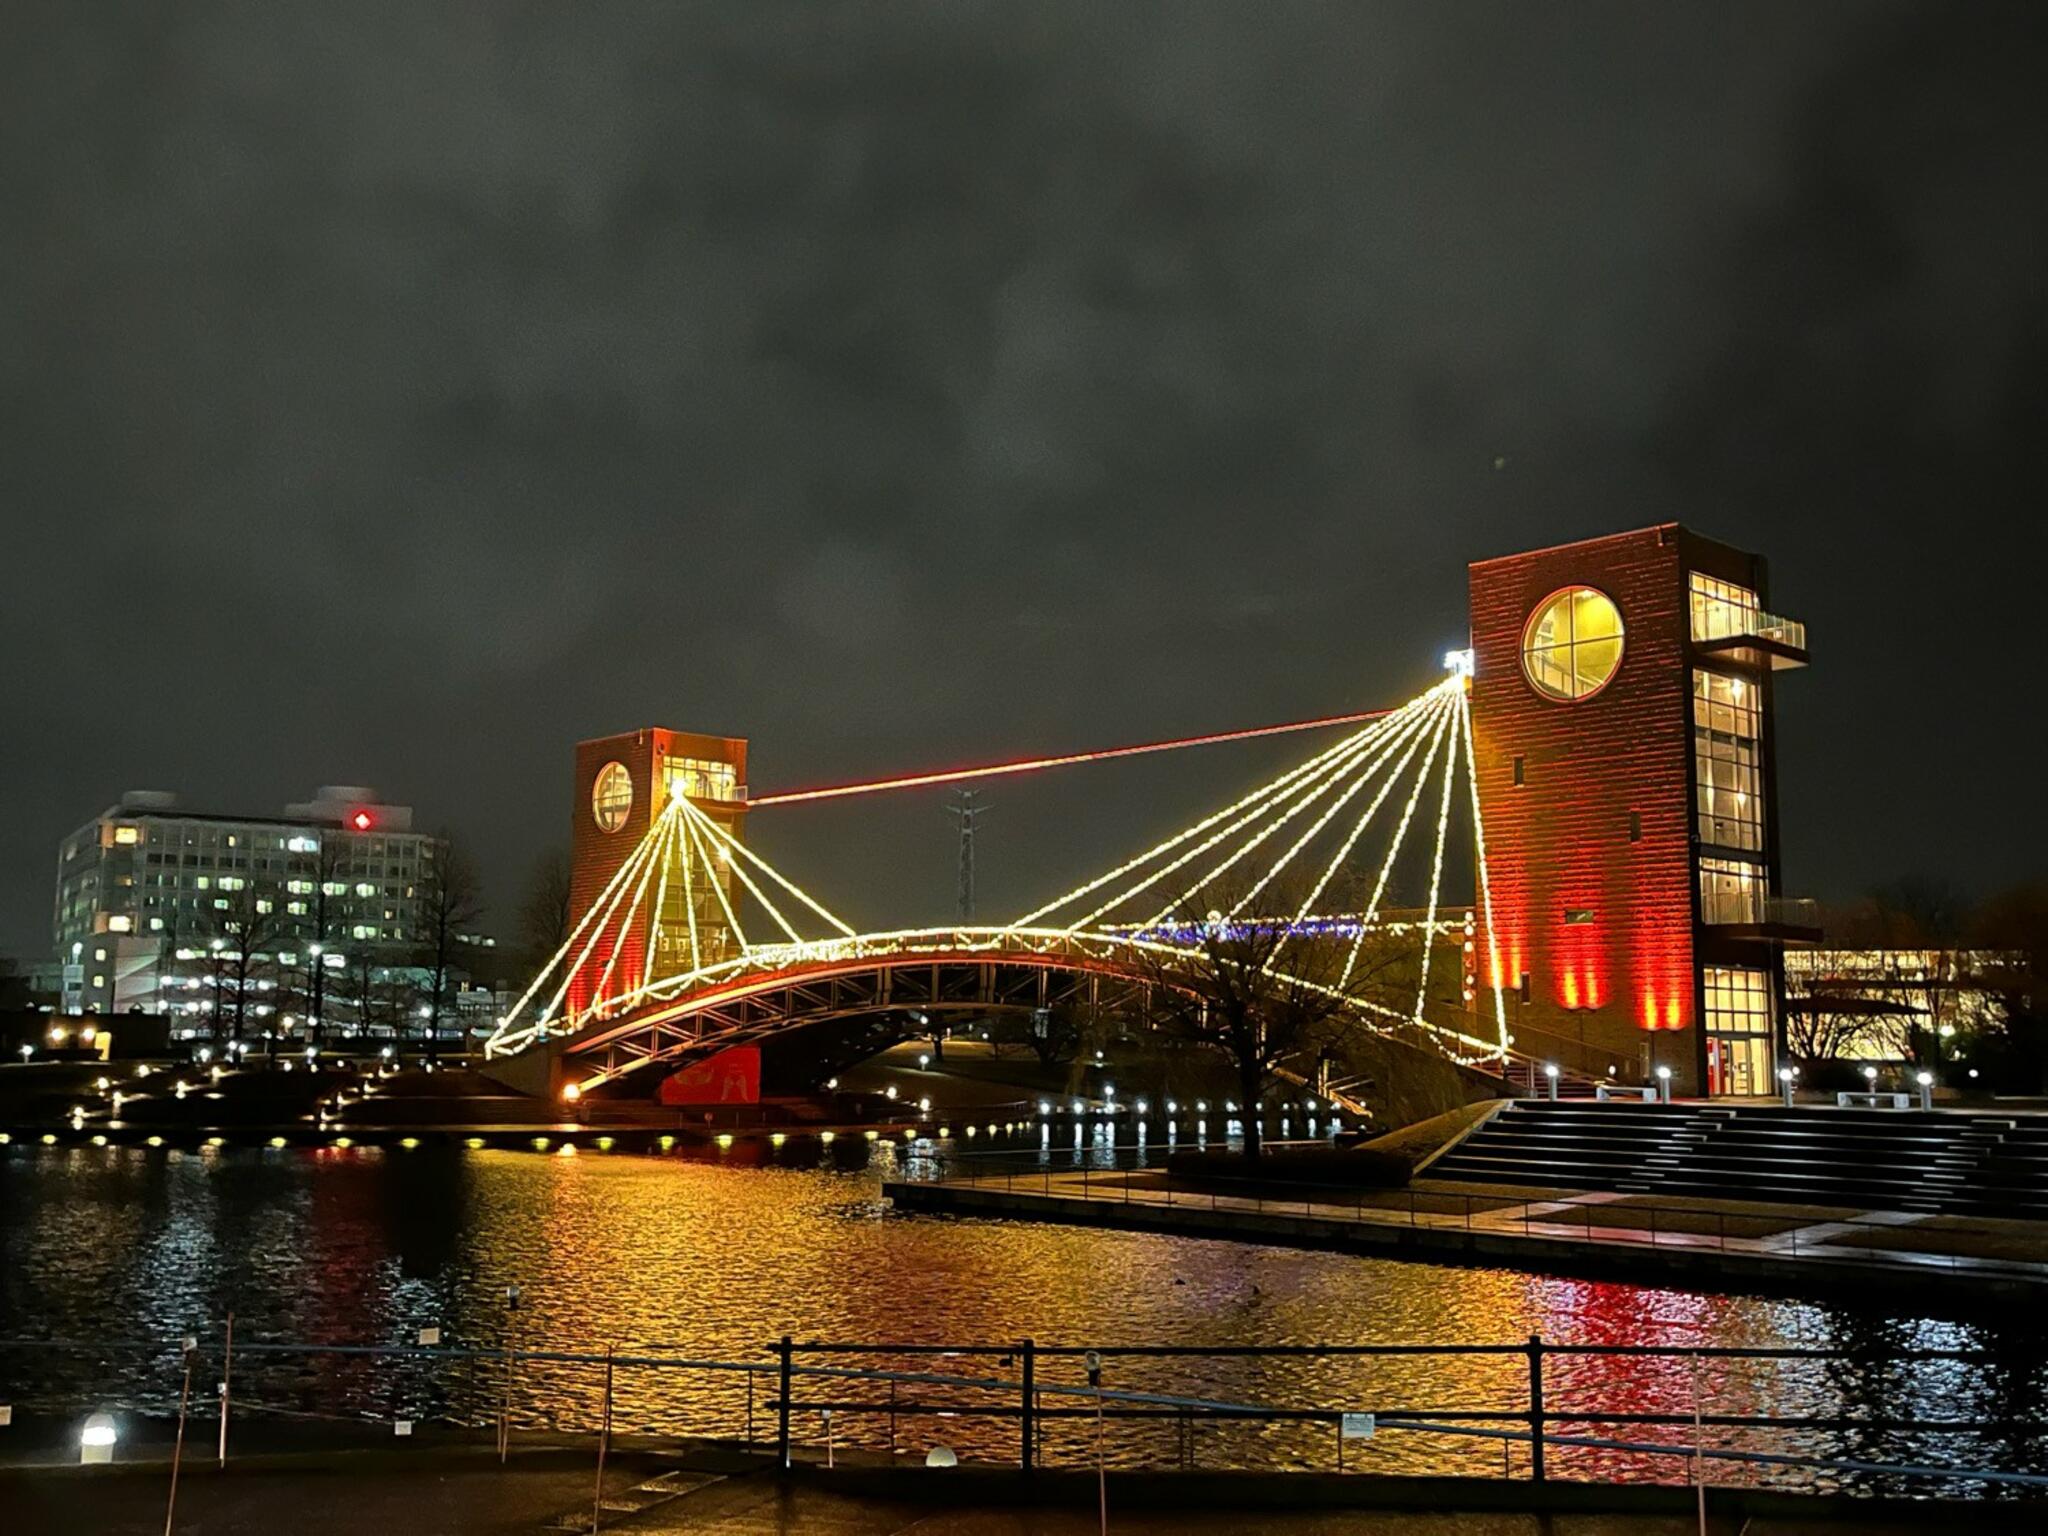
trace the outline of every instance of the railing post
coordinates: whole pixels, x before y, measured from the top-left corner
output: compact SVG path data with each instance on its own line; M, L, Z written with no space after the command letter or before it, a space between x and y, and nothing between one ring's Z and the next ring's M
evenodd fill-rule
M1529 1417L1532 1481L1542 1481L1546 1478L1544 1432L1545 1419L1542 1363L1543 1349L1540 1334L1531 1334L1527 1348L1529 1379Z
M793 1380L792 1361L792 1341L790 1335L783 1335L778 1345L780 1386L778 1414L778 1455L780 1467L787 1471L791 1465L791 1400Z
M1020 1465L1023 1472L1030 1475L1035 1469L1035 1346L1032 1339L1026 1338L1020 1342L1019 1350L1021 1365L1020 1395L1021 1423Z
M224 1467L227 1458L232 1362L232 1341L234 1317L231 1311L226 1315L222 1378L220 1384L218 1453L218 1464Z

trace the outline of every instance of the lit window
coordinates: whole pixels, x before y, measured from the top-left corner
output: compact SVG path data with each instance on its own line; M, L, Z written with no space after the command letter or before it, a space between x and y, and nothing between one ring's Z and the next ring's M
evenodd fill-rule
M139 828L133 825L121 825L114 829L113 840L116 845L135 845L139 840Z
M671 757L664 760L664 779L672 796L679 793L694 799L720 801L731 801L737 798L736 766L730 763L713 760L679 757Z
M104 962L107 957L107 952L105 948L97 946L94 950L94 958L96 962Z
M1693 641L1706 641L1754 633L1759 605L1756 593L1740 586L1696 573L1689 576L1691 632Z
M1695 768L1698 837L1705 843L1752 852L1762 850L1764 821L1760 710L1756 686L1740 677L1695 668L1693 676Z
M599 829L607 833L616 833L625 825L630 815L634 796L631 774L624 764L615 760L606 764L597 775L592 788L592 815Z
M108 921L108 931L118 933L127 933L132 931L133 923L132 918L126 915L112 915Z
M1558 593L1541 604L1530 618L1523 637L1523 670L1532 687L1544 696L1563 701L1581 700L1597 692L1616 674L1623 651L1623 622L1614 602L1604 594L1589 587L1574 587Z
M105 988L106 983L104 974L95 974L92 980L92 987L96 990Z
M1702 858L1699 868L1701 918L1707 924L1755 924L1763 921L1763 904L1766 882L1763 867L1744 861Z
M289 838L286 844L287 850L294 853L317 853L319 849L319 844L316 838L300 835Z

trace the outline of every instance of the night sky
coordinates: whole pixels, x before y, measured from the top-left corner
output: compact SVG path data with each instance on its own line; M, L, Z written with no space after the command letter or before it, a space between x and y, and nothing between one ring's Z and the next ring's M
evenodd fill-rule
M1779 693L1788 889L1834 897L1916 870L1981 889L2043 873L2042 442L2048 415L2048 6L1785 3L877 4L8 0L0 32L0 952L45 953L56 839L132 786L179 790L194 808L274 811L323 782L373 783L479 849L503 926L540 851L567 838L573 741L646 723L750 735L755 789L1261 722L1405 699L1462 639L1467 559L1672 519L1771 556L1775 607L1810 623L1815 664ZM997 785L981 848L983 916L1006 917L1311 747L1300 737ZM754 842L862 926L942 918L953 906L951 823L934 794L757 815Z

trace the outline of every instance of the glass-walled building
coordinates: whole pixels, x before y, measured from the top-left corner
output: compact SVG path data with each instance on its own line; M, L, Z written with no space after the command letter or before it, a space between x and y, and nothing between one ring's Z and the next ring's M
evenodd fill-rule
M369 955L384 969L422 938L420 908L442 846L437 838L414 830L411 807L383 803L370 788L330 785L273 817L189 811L172 794L135 790L62 840L58 848L53 928L62 975L62 1006L73 1013L194 1012L220 991L221 954L236 954L245 934L261 945L265 975L316 963L339 972L353 955Z

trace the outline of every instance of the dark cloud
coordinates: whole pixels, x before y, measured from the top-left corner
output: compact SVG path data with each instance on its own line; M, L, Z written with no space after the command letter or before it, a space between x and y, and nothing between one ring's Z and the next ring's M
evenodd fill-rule
M1817 665L1784 690L1785 822L1793 883L1838 892L1916 865L1982 885L2030 872L2047 840L2031 780L2043 751L2032 537L2044 360L2041 13L2025 5L780 5L78 4L25 0L0 14L0 508L5 534L0 940L40 945L54 839L131 784L171 786L206 805L274 807L322 780L374 781L483 843L502 896L566 822L569 742L648 721L751 734L761 786L1294 715L1406 696L1460 635L1466 558L1673 517L1772 554L1782 605L1813 622ZM1224 752L1004 791L981 848L989 904L1002 911L1245 779L1258 758ZM925 801L758 818L763 844L862 918L925 917L950 903L948 822Z

